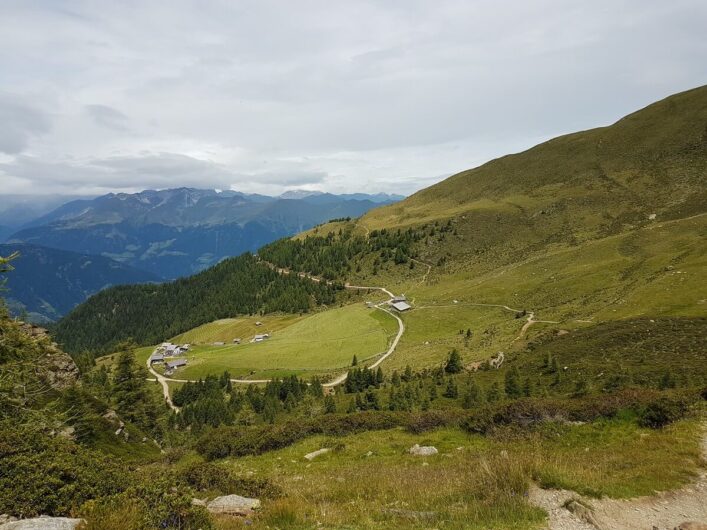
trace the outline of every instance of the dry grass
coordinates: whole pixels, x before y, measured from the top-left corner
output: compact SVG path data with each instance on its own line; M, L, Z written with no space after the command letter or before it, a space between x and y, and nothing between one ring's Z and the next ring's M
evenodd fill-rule
M399 430L376 433L366 433L340 438L314 437L288 448L261 456L236 459L225 462L242 474L270 478L283 488L285 496L277 501L265 502L263 511L252 520L252 528L431 528L540 528L544 521L544 513L525 502L529 481L534 479L545 485L573 488L582 493L623 497L650 493L654 490L673 488L689 481L700 465L698 436L699 424L695 421L684 421L661 431L640 430L630 419L575 426L548 425L530 432L500 431L492 438L468 435L454 429L443 429L418 436ZM441 453L431 457L413 457L406 450L415 443L434 445ZM339 448L308 463L302 455L322 447ZM237 528L234 522L220 521L218 528Z

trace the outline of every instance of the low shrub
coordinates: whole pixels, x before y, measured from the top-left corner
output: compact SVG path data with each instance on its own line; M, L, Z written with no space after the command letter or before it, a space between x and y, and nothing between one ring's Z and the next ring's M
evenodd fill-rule
M639 420L639 424L644 427L655 428L653 429L661 428L683 418L689 409L689 405L688 401L679 397L662 397L647 405L640 411Z
M208 462L192 463L180 473L180 478L189 486L199 491L215 490L225 495L232 494L238 494L243 496L254 497L276 498L281 496L282 492L280 488L265 478L239 477L230 469Z
M354 414L330 414L306 420L288 421L280 424L249 427L230 427L222 426L206 432L196 443L196 449L207 461L230 456L242 456L259 454L289 446L309 436L320 435L341 436L365 431L384 430L400 426L406 426L409 422L410 414L401 412L377 411L367 411Z
M135 484L119 494L90 501L83 506L80 515L87 520L86 530L110 528L119 528L129 530L145 530L157 528L166 529L193 530L201 529L206 530L213 528L211 518L204 507L192 505L192 490L175 482L169 474L158 476L151 474L136 480Z
M112 462L99 452L86 449L60 437L53 437L43 432L14 425L10 428L0 427L0 512L22 517L30 517L40 515L65 515L74 513L88 500L118 493L129 485L129 478L124 467Z
M464 411L457 409L445 409L443 410L434 410L412 415L406 427L408 431L414 434L419 434L442 427L456 426L460 424L467 415Z

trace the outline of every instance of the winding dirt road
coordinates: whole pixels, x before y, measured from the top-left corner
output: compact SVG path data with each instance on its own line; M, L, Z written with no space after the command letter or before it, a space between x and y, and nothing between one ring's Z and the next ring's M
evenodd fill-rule
M345 284L345 289L355 290L380 291L387 295L389 299L374 306L375 308L384 312L395 318L398 324L398 330L396 335L386 352L374 363L367 368L371 369L375 369L387 358L394 352L405 330L404 322L394 313L383 306L387 304L396 296L389 290L383 287L371 286L360 286ZM163 394L165 401L172 410L176 412L180 410L172 401L169 391L169 382L184 383L198 381L191 379L179 379L166 377L155 370L152 366L148 357L146 362L148 370L162 387ZM346 381L348 374L346 371L332 380L321 385L326 388L331 388L339 385ZM235 378L229 380L233 383L240 384L265 384L271 381L270 379L241 379ZM303 273L297 273L302 277L307 278L318 283L324 281L320 278ZM289 270L275 267L267 262L263 262L281 274L290 274Z

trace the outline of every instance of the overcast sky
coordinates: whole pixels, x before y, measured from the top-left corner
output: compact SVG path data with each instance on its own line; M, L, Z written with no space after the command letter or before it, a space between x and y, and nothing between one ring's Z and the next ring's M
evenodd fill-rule
M65 1L1 0L0 5L0 193L47 193L86 194L184 186L274 193L298 187L336 192L411 192L500 155L524 149L558 134L604 125L669 94L707 83L707 3L703 0L663 0L411 1L181 1Z

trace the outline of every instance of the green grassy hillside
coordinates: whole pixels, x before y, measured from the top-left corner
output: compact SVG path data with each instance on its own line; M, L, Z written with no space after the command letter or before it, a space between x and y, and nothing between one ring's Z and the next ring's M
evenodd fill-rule
M354 354L361 363L386 351L390 337L397 331L397 324L393 318L379 310L366 308L362 303L321 312L305 318L263 318L261 326L254 326L254 318L248 324L241 319L237 328L243 341L240 345L229 344L224 346L200 345L194 346L188 355L189 363L187 367L178 370L173 377L178 378L196 379L211 374L220 374L228 370L233 377L251 376L255 378L282 376L291 374L308 375L327 374L333 371L345 371L350 365ZM215 323L189 332L179 337L196 337L207 328L222 328L215 332L221 334L224 328ZM271 333L271 338L259 343L249 343L255 333ZM206 334L201 337L210 337L214 335Z
M654 212L660 220L685 217L703 211L705 200L704 176L707 170L707 85L669 97L634 113L609 126L559 137L521 153L502 157L477 168L459 173L394 205L374 210L363 217L361 224L369 229L403 226L467 213L481 220L493 213L530 222L539 232L551 232L543 227L580 227L586 235L615 231L628 224L640 223Z
M386 369L403 369L407 364L419 369L438 365L452 347L460 350L467 363L479 362L499 352L522 352L527 342L545 330L571 330L626 318L674 316L702 316L707 306L707 185L707 86L669 97L624 118L613 125L560 137L518 154L510 155L451 177L396 204L371 211L359 220L322 226L298 238L269 245L260 253L278 265L312 272L335 271L334 277L360 285L383 285L413 301L413 309L402 316L407 329L396 352L383 364ZM389 250L380 242L382 235L394 245ZM392 252L404 244L402 257ZM471 337L459 333L471 329Z

